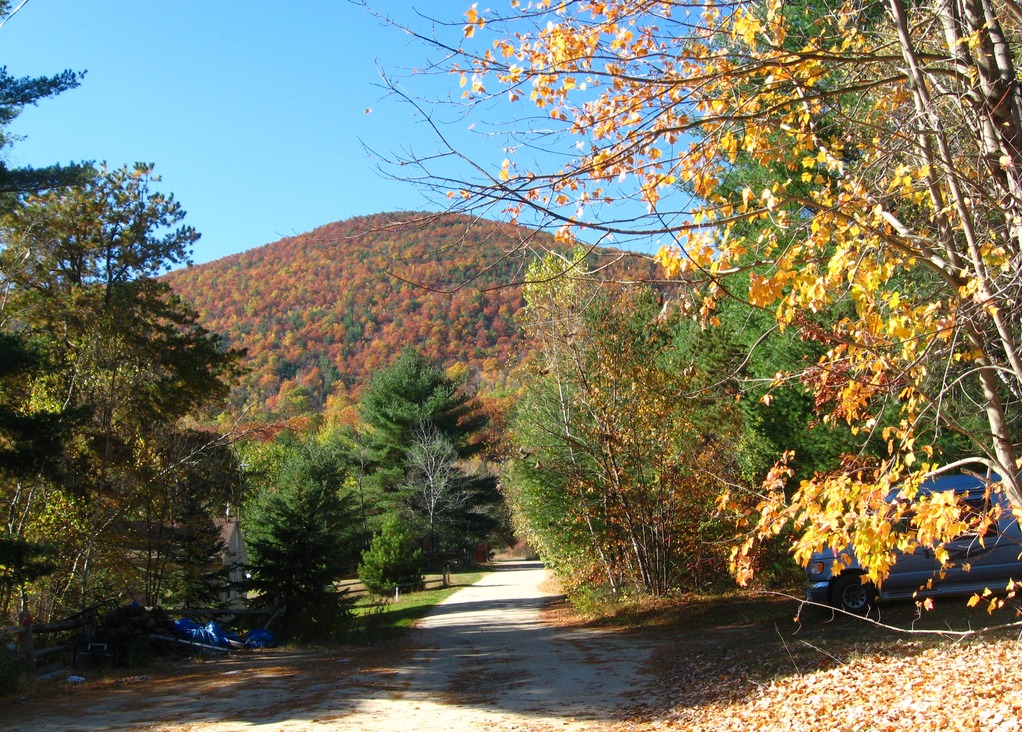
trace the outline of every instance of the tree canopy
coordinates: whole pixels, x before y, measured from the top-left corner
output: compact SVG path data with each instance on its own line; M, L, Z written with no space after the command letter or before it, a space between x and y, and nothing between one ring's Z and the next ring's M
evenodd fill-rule
M447 68L460 76L466 106L491 110L501 98L530 111L494 123L507 139L503 160L481 161L460 176L447 164L464 156L453 148L417 162L428 183L449 189L456 209L504 203L507 216L550 223L563 241L600 236L658 238L665 275L692 283L694 312L707 325L716 324L719 303L737 297L770 314L776 326L820 345L821 354L773 376L774 390L796 382L808 387L823 418L846 423L860 438L879 437L888 449L879 457L848 452L842 468L807 479L792 493L785 481L799 455L791 455L770 474L754 534L769 537L788 524L799 528L798 558L823 545L853 546L873 577L883 575L893 549L944 540L963 529L954 507L923 503L906 531L883 500L895 485L912 493L925 474L964 467L996 474L1015 505L1022 505L1017 429L1022 388L1022 312L1017 305L1022 239L1022 93L1016 80L1022 13L1015 4L981 0L810 3L757 0L735 3L611 0L555 4L542 0L501 10L467 10L461 43L447 46ZM936 446L945 431L963 435L969 447L957 455L942 454ZM746 580L754 536L735 555L737 573Z
M424 423L430 424L453 443L458 458L469 458L484 446L471 438L485 427L486 419L477 402L440 368L415 349L408 347L390 365L374 374L359 403L359 410L379 451L379 463L385 467L403 466L406 449L412 444L415 431Z
M357 524L351 496L342 492L345 476L337 453L311 436L303 438L286 432L264 450L249 457L255 460L256 483L263 488L250 510L249 545L252 555L253 587L273 603L286 608L290 617L296 618L337 607L340 597L331 584L356 564L358 546L355 540Z
M487 537L499 524L493 509L500 501L495 477L478 459L486 445L483 432L490 420L471 390L413 348L405 349L388 367L375 373L357 405L365 426L363 447L369 459L372 480L382 491L381 502L385 507L422 526L428 542L429 559L436 560L443 549L460 550Z
M676 591L706 589L727 578L726 542L734 527L718 516L714 500L722 483L736 481L738 442L741 424L734 401L709 397L697 390L691 350L679 347L682 334L678 321L663 317L663 294L647 289L603 286L586 263L581 249L570 263L551 253L530 267L522 323L535 349L515 374L524 390L511 422L511 456L501 482L518 530L555 566L569 589L608 583L612 589L663 595ZM571 275L555 276L567 268Z
M225 349L219 338L197 324L195 313L152 275L186 260L196 232L179 224L185 214L176 202L155 190L151 165L138 167L96 171L86 184L28 195L0 218L0 282L5 294L0 313L11 336L35 343L43 366L18 381L6 380L5 398L22 410L50 416L61 428L58 463L63 472L14 476L0 484L18 520L5 527L12 538L46 541L59 548L62 576L54 579L55 602L73 604L68 592L75 587L82 604L96 596L139 591L138 600L155 601L163 585L166 527L180 521L200 494L208 523L231 501L230 467L183 476L182 464L224 464L219 435L185 431L179 421L223 399L237 371L238 352ZM151 556L140 591L132 576L138 567L129 561L140 550Z

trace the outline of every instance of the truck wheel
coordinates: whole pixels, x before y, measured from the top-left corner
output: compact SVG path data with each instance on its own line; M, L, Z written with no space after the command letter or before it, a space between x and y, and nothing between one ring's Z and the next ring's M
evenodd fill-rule
M875 586L861 575L855 574L845 574L839 576L833 584L831 592L832 604L847 612L859 615L866 615L874 607L876 600L876 591Z

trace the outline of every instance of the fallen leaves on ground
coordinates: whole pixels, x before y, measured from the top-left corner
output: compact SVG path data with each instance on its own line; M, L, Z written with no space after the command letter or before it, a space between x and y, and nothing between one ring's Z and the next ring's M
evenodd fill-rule
M934 645L911 641L891 644L845 659L825 659L829 668L800 673L796 669L767 681L758 681L740 664L729 663L727 650L714 657L709 649L685 662L681 659L664 681L663 693L669 704L648 710L643 720L618 727L628 731L679 730L694 732L732 730L839 732L890 732L906 730L985 731L1006 732L1022 728L1022 644L1016 639Z

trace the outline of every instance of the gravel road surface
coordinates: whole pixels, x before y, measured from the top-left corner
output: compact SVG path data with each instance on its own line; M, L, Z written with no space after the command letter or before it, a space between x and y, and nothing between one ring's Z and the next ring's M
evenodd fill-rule
M0 709L0 730L57 730L89 732L156 730L163 732L295 732L302 729L371 732L458 732L474 730L599 730L629 718L628 708L650 702L651 678L643 674L653 649L629 634L552 626L542 622L540 610L553 597L544 587L548 575L539 563L504 563L477 584L457 592L422 621L405 644L370 659L348 657L339 652L298 652L284 649L203 664L183 673L133 677L70 688L47 699L24 699Z

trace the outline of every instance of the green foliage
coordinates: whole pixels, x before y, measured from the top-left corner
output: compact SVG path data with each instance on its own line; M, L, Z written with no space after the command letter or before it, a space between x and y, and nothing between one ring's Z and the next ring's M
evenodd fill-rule
M347 476L345 486L356 506L359 538L358 544L363 549L367 548L372 537L370 523L380 512L382 488L380 484L381 476L376 473L377 454L364 429L345 426L337 428L326 427L322 436L328 443L335 445Z
M32 505L31 487L43 478L60 479L62 471L61 459L68 424L72 415L71 410L51 411L33 404L31 398L31 381L44 369L41 354L21 335L0 333L0 495L6 498L3 520L3 531L0 535L0 617L6 615L15 597L29 583L53 572L57 568L55 548L38 537L27 539L25 533L28 510Z
M617 290L600 286L588 277L581 253L569 262L550 256L530 268L524 323L537 349L533 360L517 373L526 391L512 419L513 459L505 472L503 487L519 530L557 570L573 592L604 583L613 588L662 595L675 590L705 589L727 576L723 541L733 529L726 520L716 519L714 501L722 484L738 479L733 447L740 420L733 404L696 389L690 354L675 347L677 335L661 313L663 306L657 294L649 290Z
M359 578L371 592L383 595L393 592L395 586L418 585L422 580L424 564L424 556L412 529L395 516L389 515L384 519L380 531L374 538L369 549L364 552L358 570Z
M358 404L359 411L366 425L364 446L369 456L375 484L381 487L385 511L405 515L421 527L428 540L430 558L435 560L444 550L462 550L469 544L484 540L497 524L495 506L501 502L494 477L480 465L471 468L470 460L486 447L483 432L490 421L479 402L454 378L429 361L418 351L406 349L391 365L375 374Z
M121 591L146 605L207 606L216 604L226 586L227 569L223 562L224 542L221 537L221 517L241 501L241 465L231 447L217 435L170 425L149 435L144 444L147 452L139 462L148 468L137 475L149 489L118 527L121 556L111 558L111 562L125 578L138 576L138 580L127 581Z
M52 477L58 476L60 471L59 459L62 451L67 422L72 416L70 410L52 411L34 406L30 400L30 384L32 378L45 368L41 352L20 335L11 333L0 333L0 474L23 477L41 472Z
M18 691L24 679L29 675L24 661L4 644L0 644L0 696Z
M4 245L0 255L0 271L10 291L4 313L17 316L28 332L46 339L53 377L37 385L36 400L89 406L99 424L129 423L132 427L180 417L199 406L226 396L229 381L236 375L237 352L225 351L219 339L196 324L196 314L171 292L168 285L152 278L170 266L186 263L197 234L189 227L178 225L185 214L173 198L154 191L151 165L100 173L84 187L30 197L26 204L0 221Z
M14 595L28 583L52 573L56 570L54 547L17 538L0 537L0 608L5 610L9 608Z
M85 73L66 70L52 76L30 77L15 77L8 72L7 67L0 67L0 152L5 153L0 160L0 211L9 210L16 205L19 196L26 193L78 184L85 180L91 172L91 167L84 165L53 165L41 168L25 167L11 167L7 164L8 156L4 151L18 139L6 130L26 106L35 105L40 101L77 88ZM9 2L0 3L0 17L6 16L9 11Z
M0 309L4 328L0 335L0 492L5 506L3 543L8 552L2 613L7 611L13 585L36 580L30 591L52 593L37 600L57 613L104 596L135 596L140 567L147 599L163 585L168 555L151 539L175 534L169 527L181 516L173 488L177 464L165 441L181 418L225 397L241 354L224 350L219 339L197 325L195 313L153 276L188 261L197 233L180 223L185 214L173 198L155 190L151 164L111 170L86 166L10 167L6 149L18 139L7 130L24 108L79 86L83 74L66 70L53 76L19 77L0 67L0 220L0 283L5 294ZM206 509L221 496L219 474L201 488ZM10 17L10 3L0 0L0 17ZM36 554L44 544L53 555L44 562ZM188 464L203 465L200 454L187 457ZM144 554L143 567L132 560Z
M498 524L494 508L500 501L495 477L487 471L468 472L458 459L456 447L429 422L421 424L415 431L405 456L405 477L400 489L405 498L404 506L426 529L428 558L434 565L444 551L464 551L468 545L485 540Z
M78 188L54 190L30 196L0 218L0 273L7 292L2 306L5 322L18 325L18 336L38 345L40 368L5 383L3 406L21 408L21 416L47 415L50 422L59 425L60 471L33 473L33 480L0 484L20 522L14 535L55 544L62 575L51 584L61 593L46 604L68 608L108 596L153 598L162 590L167 555L160 543L180 514L181 496L175 492L182 465L196 465L189 480L194 484L208 450L194 444L180 452L179 420L223 400L237 371L238 352L225 351L219 338L197 325L195 313L154 276L168 267L186 262L197 233L181 223L184 213L172 197L157 192L151 165L99 172ZM205 485L194 494L207 496L204 506L222 516L226 501L218 488L231 485L214 469ZM139 550L146 552L143 588L134 580L138 567L128 566ZM202 444L218 444L218 435L198 435Z
M385 469L401 469L405 460L405 454L414 441L414 432L423 424L433 425L453 446L459 459L464 459L478 453L484 445L469 439L486 427L487 420L474 399L420 352L409 348L388 366L373 375L359 403L359 414L370 429L370 436L378 451L380 466Z
M247 456L256 459L253 478L262 490L247 516L247 542L251 561L252 587L262 595L258 602L270 602L287 609L288 628L309 637L333 635L347 615L347 603L332 584L353 566L357 545L356 522L350 497L340 495L345 477L340 459L330 446L324 446L311 437L302 439L290 433L285 433L260 453Z
M169 554L171 570L166 583L166 604L175 607L211 607L221 603L221 596L228 588L231 567L223 564L223 557L226 546L219 527L205 506L200 501L190 501L183 506L179 518L179 528Z
M719 327L704 329L692 321L681 321L675 343L680 358L689 360L695 368L693 388L735 402L742 415L740 434L736 438L736 455L743 480L750 485L760 484L767 472L786 450L794 451L796 472L790 483L794 485L818 472L834 469L843 456L863 442L853 437L846 424L820 421L808 391L798 380L774 384L775 374L790 372L817 360L823 351L822 346L791 330L783 332L771 328L771 315L738 300L728 300L719 307Z

